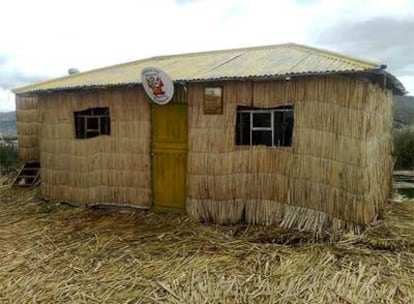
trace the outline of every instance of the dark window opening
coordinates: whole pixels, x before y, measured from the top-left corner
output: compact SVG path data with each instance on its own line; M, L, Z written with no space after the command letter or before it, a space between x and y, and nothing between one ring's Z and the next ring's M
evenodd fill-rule
M285 106L281 107L268 109L260 108L238 107L237 111L236 128L236 145L255 145L278 146L291 146L292 144L293 127L294 123L293 108L292 106Z
M269 112L253 112L253 128L271 128L271 113Z
M74 112L76 138L82 138L82 139L95 137L101 135L110 135L111 124L109 112L109 108L104 107L102 108L94 108L81 111Z

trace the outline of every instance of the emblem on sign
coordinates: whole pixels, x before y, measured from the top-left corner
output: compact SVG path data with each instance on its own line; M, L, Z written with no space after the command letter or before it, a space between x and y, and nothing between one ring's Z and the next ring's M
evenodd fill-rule
M146 93L153 102L160 105L164 105L168 103L172 99L174 92L174 87L173 83L167 74L163 71L157 68L151 67L142 69L141 78L144 89Z

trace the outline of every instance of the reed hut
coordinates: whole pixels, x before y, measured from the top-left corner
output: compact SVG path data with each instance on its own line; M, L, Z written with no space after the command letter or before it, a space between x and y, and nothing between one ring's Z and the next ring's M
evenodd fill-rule
M386 66L311 47L291 43L279 45L156 57L72 75L16 89L17 124L20 158L23 162L41 161L41 192L46 199L94 205L103 204L149 208L185 210L195 219L223 224L244 222L249 224L274 225L307 231L335 231L341 229L359 230L372 221L385 205L390 195L393 160L391 154L392 94L405 95L405 89L397 79L385 70ZM151 103L143 90L140 72L147 67L158 67L168 74L174 82L175 92L172 101L164 106Z

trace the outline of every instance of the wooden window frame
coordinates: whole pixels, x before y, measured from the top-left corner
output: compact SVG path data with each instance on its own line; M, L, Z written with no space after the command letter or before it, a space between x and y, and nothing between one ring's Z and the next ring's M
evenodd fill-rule
M85 110L79 111L75 111L74 115L75 137L79 139L86 139L95 137L103 135L110 135L111 131L111 125L110 112L108 107L100 107L96 108L90 108ZM97 120L97 126L92 128L88 126L88 123L93 120Z
M241 113L246 113L250 114L250 124L249 129L250 135L249 133L250 140L249 144L237 144L237 139L236 140L236 145L243 146L254 146L253 141L253 132L258 131L271 132L271 147L289 147L292 145L293 131L291 137L289 146L284 143L275 143L275 133L276 129L282 126L275 126L275 113L281 113L292 112L292 116L294 117L294 110L293 106L284 106L277 108L258 108L237 110L237 115L241 117ZM270 125L269 127L254 127L254 113L269 113L271 118ZM236 138L243 138L242 137L242 133L240 129L239 130L239 125L236 124ZM292 128L294 124L294 120L292 121ZM266 145L265 143L261 145Z

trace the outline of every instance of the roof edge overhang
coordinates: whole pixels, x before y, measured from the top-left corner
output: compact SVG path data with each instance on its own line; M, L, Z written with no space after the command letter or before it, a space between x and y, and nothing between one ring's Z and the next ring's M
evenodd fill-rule
M195 83L206 82L229 81L236 80L241 81L254 80L252 81L271 80L277 80L301 77L315 76L334 75L354 76L369 75L377 76L381 74L384 78L384 87L391 90L396 95L404 95L408 93L401 82L394 76L388 72L385 71L383 66L379 67L380 68L361 71L335 71L322 73L318 72L289 73L274 75L251 76L239 77L224 77L200 79L174 79L173 83ZM132 87L141 85L140 81L135 82L125 83L117 83L101 85L91 85L67 87L60 87L49 89L40 89L30 90L30 86L22 87L13 89L12 92L17 95L26 95L59 92L71 92L80 90L95 89L100 89L114 87Z

